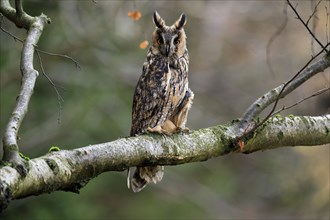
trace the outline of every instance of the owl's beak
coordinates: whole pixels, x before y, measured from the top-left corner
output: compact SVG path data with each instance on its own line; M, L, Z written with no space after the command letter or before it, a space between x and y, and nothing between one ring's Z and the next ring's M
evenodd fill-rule
M170 45L165 45L165 53L166 57L168 57L170 53Z

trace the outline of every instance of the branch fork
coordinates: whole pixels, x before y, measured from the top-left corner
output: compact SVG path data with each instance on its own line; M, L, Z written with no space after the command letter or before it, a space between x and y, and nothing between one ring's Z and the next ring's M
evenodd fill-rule
M35 48L42 33L45 24L49 23L50 19L43 14L36 17L31 17L23 11L22 2L19 0L15 1L16 10L11 6L8 0L1 0L0 11L3 15L16 24L16 26L25 28L28 32L27 37L23 43L22 54L21 52L20 68L22 76L20 92L16 100L16 104L5 130L3 139L4 151L3 161L12 163L15 166L23 166L24 162L19 155L19 149L17 141L19 129L24 117L28 110L28 105L33 92L36 80L39 74L37 70L34 69L33 62Z

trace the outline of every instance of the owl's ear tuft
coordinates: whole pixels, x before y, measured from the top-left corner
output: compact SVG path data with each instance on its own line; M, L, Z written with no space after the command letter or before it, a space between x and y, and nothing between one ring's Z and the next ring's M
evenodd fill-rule
M183 12L180 17L175 23L174 26L175 24L176 29L180 30L181 29L182 29L184 25L185 25L187 21L186 16Z
M163 28L165 26L165 22L160 16L157 11L155 11L153 17L154 24L159 28Z

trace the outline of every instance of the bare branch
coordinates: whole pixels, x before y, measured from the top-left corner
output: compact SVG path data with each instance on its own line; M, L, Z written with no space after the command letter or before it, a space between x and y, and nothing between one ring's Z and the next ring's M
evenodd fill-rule
M16 10L11 7L8 0L1 0L0 12L6 17L14 22L17 26L26 28L28 31L27 37L23 44L21 56L20 66L22 77L20 93L16 100L16 104L5 130L3 139L4 149L3 160L11 162L22 167L22 160L19 155L19 151L17 141L19 128L28 109L28 105L32 94L38 73L33 66L33 56L35 47L40 37L45 24L49 22L49 19L43 14L37 17L32 17L24 13L20 16L17 16ZM17 10L23 11L20 1L16 1ZM14 39L19 39L15 37Z
M299 86L301 84L296 84L296 87L290 89L291 85L295 85L294 81L302 83L305 81L298 80L302 78L300 75L308 66L318 56L325 51L326 53L325 59L329 61L329 53L327 49L329 42L324 47L315 36L308 26L302 19L296 9L294 8L289 0L286 0L288 4L297 16L297 17L304 25L314 39L319 43L321 47L321 51L310 59L290 80L283 85L278 87L274 90L271 90L277 92L276 89L280 88L278 93L276 99L269 102L271 100L266 100L262 106L259 102L261 101L260 98L250 106L244 115L237 128L242 132L242 135L247 135L253 132L260 126L268 120L274 112L276 108L278 101L285 96L284 92L288 86L288 91L290 92ZM269 106L273 101L274 104L271 110L265 118L260 122L255 125L251 123L254 118L262 112L265 108ZM321 0L316 4L314 12L316 13L317 7ZM273 95L269 95L271 96L267 97L272 99ZM310 78L311 77L307 77L306 80ZM325 68L329 67L328 64ZM262 100L265 95L261 98Z
M37 51L44 54L52 56L56 56L66 58L70 60L75 64L76 68L81 69L81 67L78 61L76 60L72 57L67 55L54 53L49 52L39 49L37 45L33 45L35 46L35 51ZM12 37L15 41L19 41L19 42L23 43L23 40L14 35L6 30L0 25L0 29L5 33Z
M305 70L310 63L318 56L323 52L323 48L318 54L310 59L295 75L288 81L284 84L279 93L277 97L271 110L265 118L252 129L249 133L254 131L256 128L260 126L269 119L275 110L277 106L279 99L284 97L281 97L283 92L289 85L291 83L299 76L301 72ZM327 44L326 47L328 46Z
M52 56L56 56L66 58L70 60L75 64L76 68L81 69L81 67L78 61L76 60L72 57L64 54L60 54L48 52L40 49L36 48L37 51L44 54Z
M10 5L9 0L0 0L0 13L1 13L7 18L14 23L17 27L22 28L22 27L26 29L28 31L34 21L33 17L27 14L28 13L22 13L19 17L17 12L16 14L16 9L15 9ZM49 24L49 21L47 17L47 21ZM22 6L16 6L19 8Z
M291 0L287 0L287 2L290 7L296 15L299 21L301 21L301 22L305 27L308 31L309 33L320 46L324 51L328 52L328 50L326 48L318 39L310 29L308 26L303 20L297 11L293 6L290 1Z
M62 102L64 102L64 100L57 89L59 86L54 84L54 83L48 75L46 74L43 66L41 57L39 53L43 53L47 55L54 56L56 56L66 58L70 60L75 63L76 68L82 69L81 68L79 62L77 61L73 58L67 55L57 54L58 53L53 53L38 49L38 48L35 44L35 50L37 54L37 56L39 60L41 70L43 74L47 79L49 82L53 87L57 95L57 99L59 108L59 113L58 122L60 123L61 112L62 108ZM14 38L15 41L19 41L23 44L23 40L22 40L16 36L6 30L1 26L0 25L0 29L5 33ZM61 87L60 87L60 88L64 89Z
M315 15L317 11L317 8L322 1L323 0L319 0L315 6L314 5L315 2L313 1L311 1L311 6L312 4L313 9L312 13L306 22L307 27L309 23L309 22Z
M309 96L304 98L297 102L293 104L288 106L284 106L279 110L274 112L272 115L273 116L283 111L291 108L311 98L315 97L324 93L330 90L330 87L326 88L324 88L316 92Z
M308 19L306 23L308 26L309 21L312 19L312 28L311 28L313 33L317 32L316 31L317 22L318 18L316 12L317 14L317 9L319 5L322 1L323 0L319 0L315 5L315 1L311 1L310 4L311 2L312 13ZM315 55L314 46L314 40L315 39L311 38L311 47L312 55Z
M254 130L263 123L272 115L276 108L278 101L283 98L288 94L305 82L313 76L318 73L323 71L330 66L330 54L328 54L313 64L308 66L315 58L323 52L322 49L318 54L310 59L301 69L297 74L291 78L288 82L277 87L268 92L255 101L247 110L244 114L237 128L242 132L242 135L248 131L246 130L250 127L253 120L256 117L267 107L274 102L272 109L268 115L259 123L247 132L250 132Z
M42 73L47 79L49 82L53 87L56 93L57 97L57 101L59 110L58 117L58 123L60 124L61 113L62 109L62 104L64 101L64 100L60 94L57 88L57 87L53 82L50 77L46 74L44 69L41 57L38 50L36 50L37 56L39 60L40 66Z

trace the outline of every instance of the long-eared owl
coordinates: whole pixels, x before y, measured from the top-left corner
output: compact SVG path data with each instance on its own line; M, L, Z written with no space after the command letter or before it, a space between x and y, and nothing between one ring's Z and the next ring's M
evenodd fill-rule
M156 26L152 39L152 43L148 51L147 58L143 65L143 70L135 89L133 100L132 117L132 124L130 134L132 136L138 135L148 131L168 135L185 130L189 130L185 127L188 112L191 106L194 95L188 86L188 68L189 60L188 51L186 45L186 35L183 27L186 23L186 17L183 13L178 20L171 26L166 26L165 22L155 10L153 17L153 21ZM149 182L156 182L161 181L163 174L163 166L147 166L145 167L137 167L131 180L129 180L129 185L134 192L138 192L144 188Z

